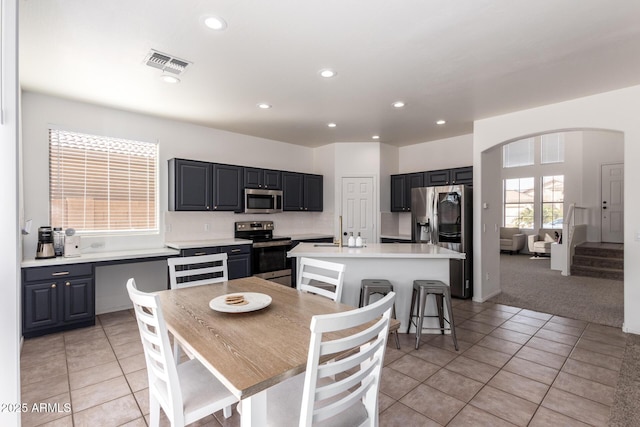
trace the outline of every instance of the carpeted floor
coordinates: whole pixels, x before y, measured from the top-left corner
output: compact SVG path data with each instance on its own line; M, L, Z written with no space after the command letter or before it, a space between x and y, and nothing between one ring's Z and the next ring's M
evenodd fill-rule
M562 276L559 271L550 270L550 258L530 259L530 255L515 255L501 254L501 281L502 293L489 301L504 304L615 327L622 327L623 321L623 291L624 285L622 281L574 276Z
M609 421L609 426L614 427L623 427L640 426L640 409L639 405L640 399L640 336L631 334L627 334L626 347L615 393L614 403L611 409Z

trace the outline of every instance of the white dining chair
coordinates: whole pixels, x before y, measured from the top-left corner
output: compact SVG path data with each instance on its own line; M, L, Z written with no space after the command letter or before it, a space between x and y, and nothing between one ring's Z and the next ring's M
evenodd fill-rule
M144 351L148 375L149 389L150 426L159 426L160 408L163 409L172 426L183 426L196 421L222 409L226 419L232 415L232 405L239 400L196 359L177 365L171 353L167 329L157 295L142 292L136 289L135 280L131 277L126 285L129 296L133 304Z
M170 289L177 289L223 282L228 280L228 270L227 261L228 257L226 253L216 254L197 256L169 258L167 260L169 268L170 284ZM181 348L178 342L174 338L174 358L178 364L181 360ZM189 358L193 357L185 351Z
M170 282L171 289L181 288L223 282L228 280L227 253L215 254L198 256L167 258L169 268Z
M305 374L294 377L267 390L268 426L292 426L297 424L301 427L316 426L378 426L378 392L380 383L392 309L396 293L391 292L383 298L370 305L361 308L339 313L313 316L310 326L311 334L307 364ZM335 339L326 338L331 333L358 327L358 331L346 337ZM335 354L347 352L347 356L323 361Z
M346 266L343 264L303 257L300 258L297 277L297 288L302 291L320 295L331 299L340 303L343 287L344 274Z

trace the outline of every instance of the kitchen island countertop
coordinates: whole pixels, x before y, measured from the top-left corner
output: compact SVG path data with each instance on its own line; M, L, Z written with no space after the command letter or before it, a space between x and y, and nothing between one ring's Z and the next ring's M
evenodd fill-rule
M165 242L165 246L171 248L180 250L187 249L210 247L226 246L237 245L252 244L251 240L244 239L230 238L226 238L222 239L195 240L187 241L175 241Z
M340 247L330 244L301 243L286 254L290 257L311 257L334 258L400 258L404 259L417 258L465 259L465 253L456 252L439 246L430 244L382 243L371 243L364 247L358 248Z

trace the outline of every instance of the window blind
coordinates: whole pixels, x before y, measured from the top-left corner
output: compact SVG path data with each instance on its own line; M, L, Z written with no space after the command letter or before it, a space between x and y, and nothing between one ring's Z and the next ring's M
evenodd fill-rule
M113 232L149 232L158 230L157 193L157 172L158 144L77 133L49 128L50 204L51 225L55 227L72 228L82 232L106 233Z

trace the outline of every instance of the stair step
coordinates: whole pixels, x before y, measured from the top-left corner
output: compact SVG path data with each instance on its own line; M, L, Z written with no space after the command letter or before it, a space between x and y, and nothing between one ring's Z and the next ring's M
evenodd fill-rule
M603 248L584 246L579 245L575 247L575 254L578 255L590 256L608 258L613 258L622 259L624 256L624 249L615 249Z
M602 268L624 270L624 260L621 258L617 258L605 257L593 256L579 255L575 254L573 258L573 266L580 266L597 267Z
M624 280L624 270L614 269L601 268L586 266L579 266L571 265L571 275L587 277L592 277L615 280Z

